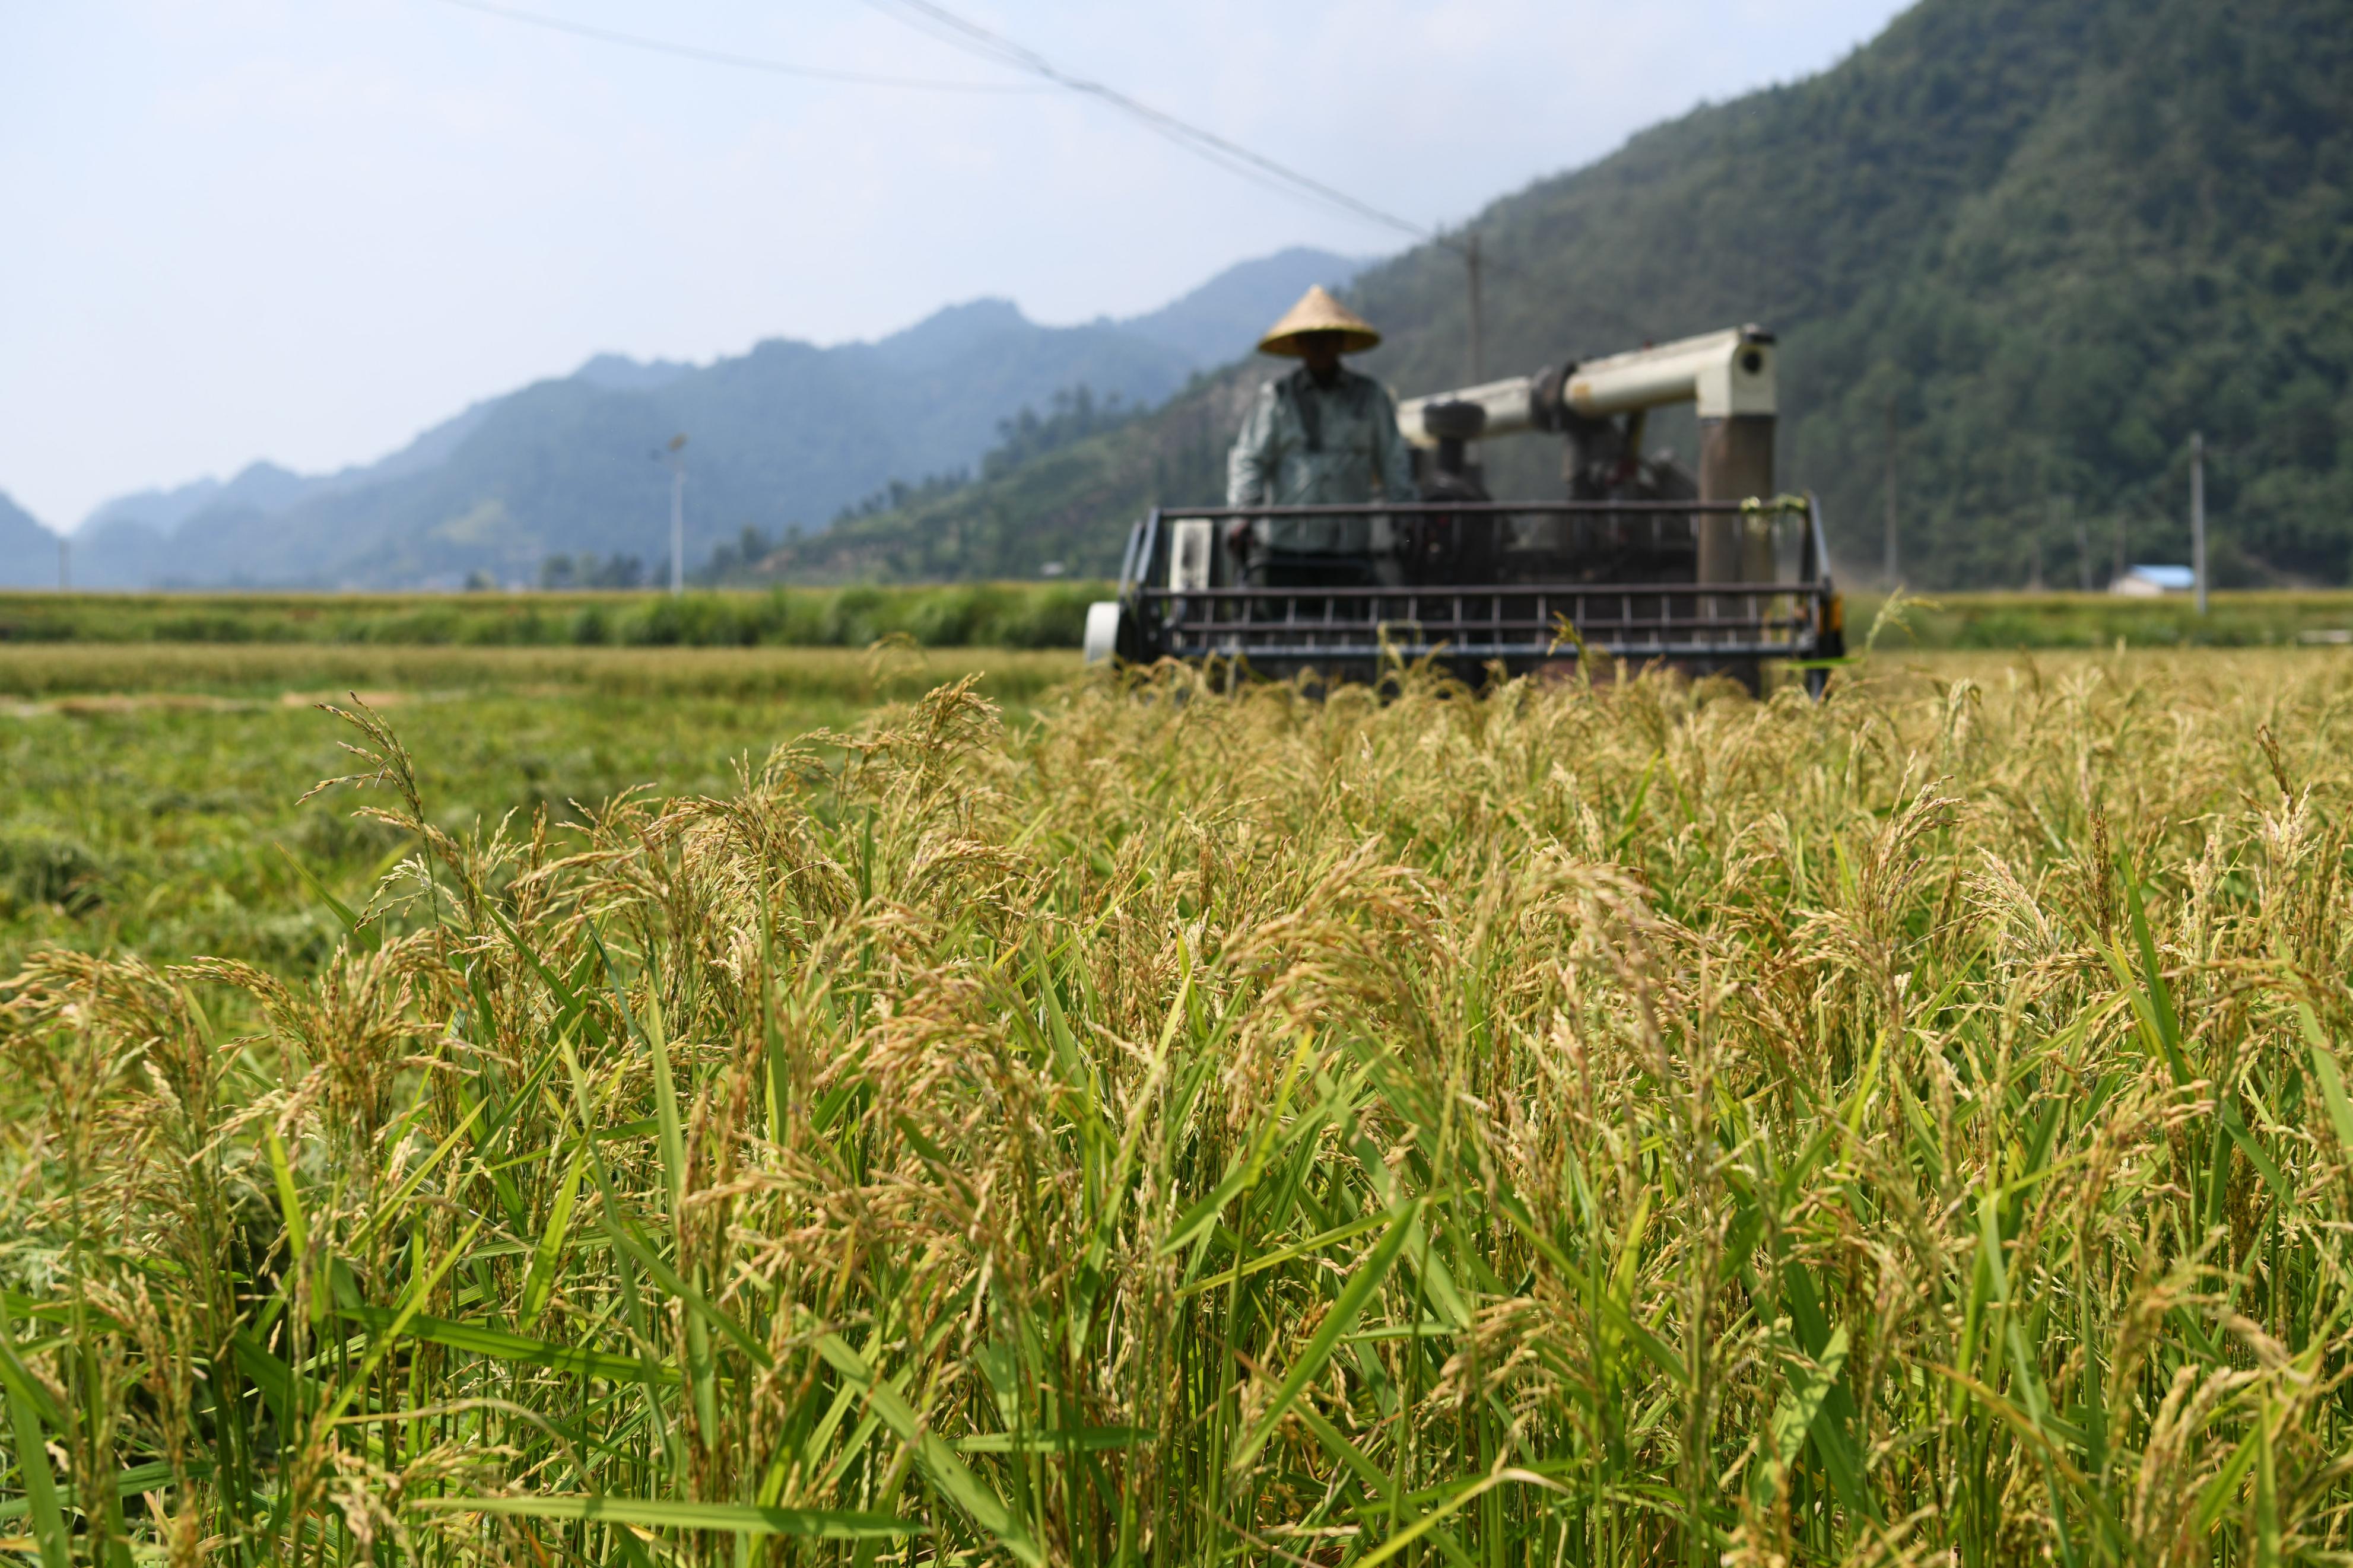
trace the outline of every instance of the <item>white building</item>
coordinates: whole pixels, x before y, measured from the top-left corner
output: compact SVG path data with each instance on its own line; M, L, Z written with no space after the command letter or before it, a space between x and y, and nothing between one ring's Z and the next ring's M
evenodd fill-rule
M2109 592L2127 596L2154 597L2191 591L2196 584L2192 567L2174 564L2135 564L2110 584Z

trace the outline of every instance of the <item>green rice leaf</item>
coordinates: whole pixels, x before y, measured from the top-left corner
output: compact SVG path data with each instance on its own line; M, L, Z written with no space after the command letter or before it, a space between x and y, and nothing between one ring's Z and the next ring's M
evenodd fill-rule
M837 1334L821 1334L815 1342L821 1356L846 1380L864 1393L872 1410L894 1434L913 1449L916 1465L950 1500L1022 1563L1039 1568L1047 1561L1029 1531L990 1487L970 1469L890 1384L878 1376L871 1365Z
M282 844L273 844L279 854L309 889L334 915L350 937L361 946L372 952L381 948L383 938L381 924L364 925L358 915L334 895L317 876Z
M44 1410L55 1425L56 1408L16 1352L14 1322L4 1302L0 1302L0 1377L5 1375L19 1482L26 1491L25 1506L31 1519L42 1568L71 1568L71 1538L67 1531L54 1476L49 1468L44 1432Z
M1845 1356L1846 1331L1843 1324L1831 1328L1811 1274L1799 1260L1792 1258L1782 1267L1783 1298L1806 1355L1827 1370L1820 1404L1804 1429L1843 1504L1859 1517L1875 1520L1880 1516L1865 1476L1865 1462L1854 1438L1861 1420L1852 1394L1841 1374Z
M762 1369L773 1369L774 1359L766 1346L713 1304L644 1244L616 1224L607 1226L610 1241L646 1270L661 1289L685 1304L691 1319L717 1329Z
M117 1474L111 1490L119 1500L169 1487L177 1479L174 1468L168 1461L156 1460L129 1468ZM34 1510L30 1497L0 1502L0 1523L23 1518ZM196 1458L187 1462L190 1479L206 1479L214 1472L211 1461ZM75 1490L70 1484L58 1484L53 1490L61 1509L74 1505Z
M1334 1458L1345 1466L1370 1492L1374 1507L1383 1519L1397 1513L1395 1487L1390 1478L1309 1401L1300 1401L1294 1407L1295 1415ZM1433 1520L1428 1534L1452 1568L1476 1568L1472 1561L1453 1532L1442 1528L1442 1521Z
M430 1498L413 1500L408 1506L425 1511L480 1513L587 1522L603 1521L656 1529L698 1530L754 1537L778 1535L811 1539L867 1541L895 1539L929 1533L919 1522L887 1515L723 1503L589 1495L547 1494L479 1498Z
M2277 1202L2284 1206L2293 1206L2294 1194L2287 1177L2247 1125L2235 1098L2225 1097L2220 1110L2221 1124L2261 1176Z
M306 1217L286 1150L274 1125L264 1122L265 1146L280 1208L281 1220L285 1229L290 1267L299 1267L308 1254L308 1233Z
M341 1390L322 1413L322 1423L332 1426L366 1386L373 1373L418 1314L419 1308L451 1266L465 1254L485 1222L477 1218L433 1264L416 1272L404 1294L403 1303L382 1331L372 1332L372 1342L360 1364L341 1380Z
M1418 1199L1391 1213L1388 1230L1352 1274L1314 1332L1302 1348L1263 1414L1232 1453L1228 1468L1238 1470L1247 1467L1326 1362L1387 1276L1414 1229L1411 1222L1419 1211Z
M514 951L556 999L561 1009L556 1027L561 1034L575 1019L584 1026L596 1042L603 1043L606 1032L597 1019L589 1012L576 991L543 962L536 951L525 941L494 902L484 906L490 919L508 939Z
M619 1383L675 1384L679 1375L675 1368L649 1364L635 1358L560 1345L490 1327L417 1314L404 1318L396 1309L347 1306L337 1310L336 1315L379 1334L395 1333L496 1360L543 1367L572 1374Z
M1775 1457L1784 1468L1794 1461L1821 1415L1825 1401L1845 1363L1848 1341L1842 1325L1832 1333L1820 1358L1803 1361L1784 1357L1783 1370L1788 1391L1770 1417L1769 1426Z
M1482 1476L1468 1479L1442 1489L1437 1504L1389 1537L1374 1552L1357 1561L1363 1568L1373 1568L1397 1555L1464 1506L1501 1486L1513 1483L1534 1485L1553 1491L1566 1491L1558 1483L1529 1470L1514 1468L1498 1469Z
M975 1434L958 1439L952 1445L958 1453L1095 1452L1130 1448L1154 1441L1154 1433L1133 1426L1102 1427Z
M586 1139L567 1164L543 1231L535 1243L516 1319L522 1329L528 1331L544 1309L561 1268L564 1248L588 1158Z
M2353 1100L2349 1100L2341 1070L2309 1003L2298 1003L2296 1010L2306 1040L2315 1077L2319 1084L2328 1120L2345 1155L2353 1158Z

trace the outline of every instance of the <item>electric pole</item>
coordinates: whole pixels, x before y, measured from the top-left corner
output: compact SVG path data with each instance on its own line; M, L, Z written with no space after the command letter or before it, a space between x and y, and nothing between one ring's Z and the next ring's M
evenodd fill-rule
M2208 613L2208 574L2204 499L2202 433L2193 432L2190 444L2191 466L2190 521L2193 570L2197 613L2202 616Z
M69 591L70 584L69 566L69 537L61 533L58 537L58 588L61 593Z
M2087 518L2079 513L2074 513L2071 497L2062 497L2060 504L2073 516L2077 546L2080 588L2087 595L2093 591L2093 570Z
M1483 332L1481 255L1479 236L1474 229L1468 233L1465 252L1468 283L1469 335L1469 384L1475 386L1483 381Z
M1884 576L1891 590L1897 584L1900 566L1898 542L1896 401L1895 395L1890 392L1885 404L1884 505Z
M670 544L670 593L675 597L683 594L683 492L685 479L683 452L688 437L682 433L673 437L660 456L666 456L671 470Z

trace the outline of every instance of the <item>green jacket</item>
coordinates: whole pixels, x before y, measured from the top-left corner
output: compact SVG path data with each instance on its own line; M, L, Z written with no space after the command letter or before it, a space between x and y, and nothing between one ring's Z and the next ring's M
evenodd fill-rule
M1343 368L1334 386L1324 390L1303 367L1261 387L1229 457L1229 506L1356 503L1415 499L1407 446L1398 430L1395 405L1387 389L1372 378Z

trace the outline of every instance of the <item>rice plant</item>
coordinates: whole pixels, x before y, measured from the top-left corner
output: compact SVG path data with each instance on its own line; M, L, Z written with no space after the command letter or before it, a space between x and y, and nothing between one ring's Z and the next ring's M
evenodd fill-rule
M1984 665L1977 677L1867 672L1817 705L1656 678L1508 683L1477 695L1409 671L1387 692L1214 691L1173 668L1089 680L1012 727L965 680L776 752L709 798L623 795L578 829L519 819L448 831L385 718L347 703L358 807L416 846L361 909L319 895L346 935L318 975L46 952L5 990L4 1545L35 1563L1348 1564L2252 1563L2347 1562L2353 1500L2353 889L2347 884L2353 670L2317 653Z

